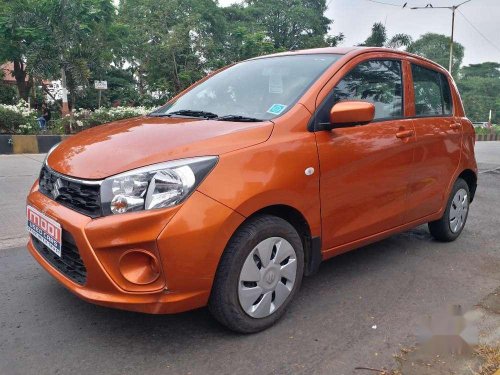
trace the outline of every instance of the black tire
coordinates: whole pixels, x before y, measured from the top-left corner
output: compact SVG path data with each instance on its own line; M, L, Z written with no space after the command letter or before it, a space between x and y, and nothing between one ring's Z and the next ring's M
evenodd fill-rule
M468 208L464 219L463 224L460 229L456 232L452 232L450 225L450 212L452 205L453 199L455 195L460 189L464 189L467 193L468 204L470 204L470 193L468 184L461 178L458 178L455 183L452 190L447 203L446 209L443 215L439 220L427 223L431 234L436 240L443 242L449 242L453 241L459 237L466 223L469 211Z
M250 219L237 230L229 242L223 254L217 270L208 306L211 313L220 323L234 331L242 333L252 333L261 331L273 325L283 314L300 287L303 275L304 265L304 253L301 238L293 226L286 221L278 217L267 215L261 215ZM295 283L292 290L283 304L270 315L263 318L253 318L244 311L240 304L238 296L238 285L241 270L246 259L252 250L262 241L271 237L282 237L291 244L296 254L297 262L297 267Z

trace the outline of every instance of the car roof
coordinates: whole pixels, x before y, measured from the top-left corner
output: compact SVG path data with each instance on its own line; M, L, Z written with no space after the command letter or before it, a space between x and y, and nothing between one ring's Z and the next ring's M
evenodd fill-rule
M345 55L349 54L353 57L360 54L371 52L394 53L420 60L431 64L445 71L447 70L437 63L424 57L407 52L389 48L381 47L368 47L354 46L352 47L329 47L308 49L288 51L267 55L256 57L250 60L271 57L294 55L317 54L332 54Z

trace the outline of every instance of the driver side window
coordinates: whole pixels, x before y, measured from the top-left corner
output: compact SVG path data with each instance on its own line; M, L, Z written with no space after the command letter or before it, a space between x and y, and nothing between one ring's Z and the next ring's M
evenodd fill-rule
M373 103L375 107L375 120L396 119L403 117L403 102L402 73L401 62L397 60L369 60L359 64L342 79L327 97L318 113L317 120L320 123L328 123L330 110L338 101L353 100L363 100Z

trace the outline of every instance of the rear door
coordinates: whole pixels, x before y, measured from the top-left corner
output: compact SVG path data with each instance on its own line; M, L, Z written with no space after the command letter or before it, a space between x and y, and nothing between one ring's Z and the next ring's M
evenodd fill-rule
M404 118L403 93L403 70L401 60L382 58L371 59L366 58L360 60L330 91L316 112L315 121L319 127L324 122L329 122L329 112L333 105L340 100L358 99L372 102L376 109L374 122L367 124L316 132L321 171L320 186L323 249L329 249L356 241L401 225L403 220L409 179L413 160L413 149L414 141L413 120Z
M409 188L408 211L406 221L416 220L435 213L440 210L446 197L447 190L453 176L459 164L462 133L461 124L458 118L455 118L450 83L446 75L429 67L412 63L411 67L412 85L412 95L414 99L414 126L416 134L415 151L415 158Z

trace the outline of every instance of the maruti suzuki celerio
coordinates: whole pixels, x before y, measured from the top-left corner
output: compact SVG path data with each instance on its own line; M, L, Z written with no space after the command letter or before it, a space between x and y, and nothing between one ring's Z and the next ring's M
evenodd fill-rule
M182 312L207 305L217 321L238 332L255 332L271 326L281 317L299 289L303 276L313 274L323 260L427 222L434 239L452 242L462 233L476 188L477 170L474 154L474 129L465 114L457 88L447 71L431 61L402 52L378 48L324 48L264 56L238 63L209 75L149 115L89 129L67 139L51 150L27 199L29 251L46 270L73 293L90 302L121 309L158 314Z

